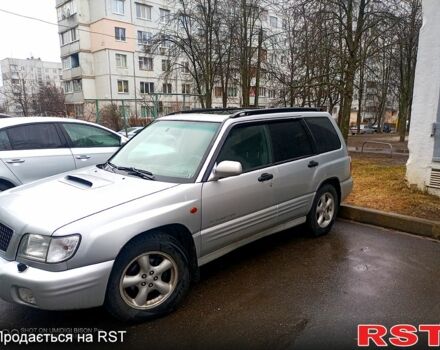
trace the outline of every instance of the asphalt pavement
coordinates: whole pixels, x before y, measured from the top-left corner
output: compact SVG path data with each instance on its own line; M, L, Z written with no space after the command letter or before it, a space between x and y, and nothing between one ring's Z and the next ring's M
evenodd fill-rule
M0 329L45 328L97 328L107 330L127 330L124 343L109 345L100 344L80 345L79 348L176 349L355 349L358 323L377 323L389 326L400 323L418 324L425 323L440 323L440 242L383 229L339 220L330 234L320 238L309 238L302 228L292 229L266 238L235 251L203 267L200 282L193 286L182 306L172 314L154 321L137 325L124 325L113 319L102 308L68 312L48 312L10 304L0 301ZM426 338L421 337L422 348L426 348Z

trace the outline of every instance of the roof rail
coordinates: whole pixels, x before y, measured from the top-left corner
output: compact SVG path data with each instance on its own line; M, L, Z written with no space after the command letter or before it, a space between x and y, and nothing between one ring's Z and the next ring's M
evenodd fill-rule
M181 114L200 113L215 114L234 114L240 111L242 112L245 111L249 111L257 109L256 107L229 107L225 108L198 108L187 110L185 110L174 112L167 114L168 116L172 115Z
M271 108L261 109L251 110L245 109L247 110L240 111L231 116L231 118L235 118L254 115L268 114L277 113L298 112L318 112L322 111L318 108L306 107L286 107L282 108Z

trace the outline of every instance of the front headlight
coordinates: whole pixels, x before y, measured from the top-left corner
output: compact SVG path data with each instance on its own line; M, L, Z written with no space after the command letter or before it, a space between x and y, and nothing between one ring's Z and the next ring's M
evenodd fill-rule
M57 263L65 261L71 258L75 253L78 247L81 238L79 234L61 237L54 237L32 234L28 234L21 240L19 251L19 256L25 258L38 261L50 263Z

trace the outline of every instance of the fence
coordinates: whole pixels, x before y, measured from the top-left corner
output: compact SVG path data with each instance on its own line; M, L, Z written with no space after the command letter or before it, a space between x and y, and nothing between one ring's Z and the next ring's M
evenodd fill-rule
M75 110L70 113L82 119L98 123L114 129L120 129L130 126L142 126L147 124L153 120L169 113L201 107L199 97L199 95L191 94L172 94L156 93L147 95L140 99L91 99L85 100L83 105L76 105Z

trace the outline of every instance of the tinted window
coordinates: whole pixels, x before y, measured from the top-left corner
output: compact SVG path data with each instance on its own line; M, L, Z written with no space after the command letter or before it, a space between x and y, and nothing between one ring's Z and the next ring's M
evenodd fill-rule
M87 125L70 123L63 124L63 125L72 143L72 147L77 148L84 147L82 148L97 147L116 147L120 146L120 139L118 136L111 133L105 130L95 127Z
M224 144L217 160L218 163L224 160L241 162L244 172L270 164L270 154L264 125L254 125L252 126L241 126L233 128L230 132Z
M6 131L0 131L0 151L11 150L11 146Z
M32 124L13 127L6 130L12 149L16 150L45 149L62 148L63 144L56 129L55 125L38 123L39 124Z
M289 121L270 123L269 128L272 140L273 149L275 161L276 162L284 161L308 156L313 154L313 151L310 139L301 121L299 120L289 120Z
M324 117L314 117L312 118L305 118L306 122L308 125L315 139L317 146L318 153L322 153L327 152L341 148L341 143L337 133L331 122L328 118Z

